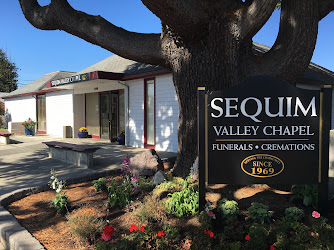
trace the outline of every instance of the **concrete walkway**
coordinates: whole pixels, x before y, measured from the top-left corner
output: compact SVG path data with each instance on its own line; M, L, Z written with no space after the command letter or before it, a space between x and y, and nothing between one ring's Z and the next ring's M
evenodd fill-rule
M147 149L131 148L104 140L96 139L58 138L46 135L38 135L34 136L11 136L12 144L4 145L0 144L0 203L9 196L23 190L35 187L46 185L50 179L50 173L51 169L56 169L59 180L68 180L113 170L121 168L122 161L127 154L133 156L138 153L142 152ZM94 168L89 168L79 167L53 159L48 158L48 147L41 142L53 140L77 144L92 145L102 147L94 153ZM20 232L20 234L27 235L23 228L14 230L9 226L10 231L4 229L4 224L12 225L16 220L10 217L11 215L0 206L0 250L2 249L1 240L7 248L14 249L20 249L19 244L5 242L10 238L10 232ZM176 153L163 152L157 151L160 158L172 158L176 156ZM42 249L39 247L34 248L35 243L31 241L31 247L26 246L22 249ZM25 244L24 239L20 236L19 240ZM26 240L30 242L32 239Z

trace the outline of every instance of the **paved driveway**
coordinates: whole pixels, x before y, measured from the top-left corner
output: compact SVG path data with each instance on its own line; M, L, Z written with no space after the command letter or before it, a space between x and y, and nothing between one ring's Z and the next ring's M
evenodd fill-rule
M110 142L106 140L67 138L69 139L57 138L46 135L38 135L34 136L11 136L13 144L5 145L0 144L0 201L9 195L14 191L47 184L50 178L50 172L51 168L56 170L60 179L64 179L75 178L107 170L120 168L124 157L127 153L131 156L144 151L145 149L127 147ZM55 140L77 144L96 145L102 148L94 153L94 168L88 168L79 167L53 159L48 158L48 147L41 142L45 141L50 141ZM175 153L162 152L158 152L160 158L172 157L176 155Z

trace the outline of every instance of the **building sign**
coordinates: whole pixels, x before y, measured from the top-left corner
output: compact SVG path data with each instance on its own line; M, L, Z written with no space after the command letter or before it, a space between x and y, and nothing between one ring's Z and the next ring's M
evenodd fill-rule
M51 87L56 87L62 85L73 83L81 82L91 80L89 76L89 73L84 73L86 74L82 74L73 76L60 79L54 80L49 83L51 83Z
M266 183L271 184L275 183L286 184L317 184L319 177L319 164L320 106L320 91L297 88L279 79L264 77L255 77L238 86L223 91L211 92L207 93L205 98L206 106L204 118L206 154L207 180L209 184L223 183L236 184Z

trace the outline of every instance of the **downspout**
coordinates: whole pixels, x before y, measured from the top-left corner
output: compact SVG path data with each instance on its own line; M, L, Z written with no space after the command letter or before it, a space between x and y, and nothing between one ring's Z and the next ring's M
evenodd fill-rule
M126 125L125 131L126 129L125 136L125 145L128 146L129 144L130 139L129 136L129 114L130 116L129 107L129 86L126 84L120 81L118 81L118 83L126 87L127 89L127 108L126 112L127 116L126 123L125 127Z

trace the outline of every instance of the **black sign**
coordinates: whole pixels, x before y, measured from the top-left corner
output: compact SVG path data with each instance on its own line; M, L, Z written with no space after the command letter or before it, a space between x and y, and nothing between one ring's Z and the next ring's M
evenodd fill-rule
M242 84L227 90L215 92L208 92L206 100L206 144L207 150L206 159L208 179L209 184L223 183L238 184L264 183L309 184L318 183L319 171L319 147L320 111L320 91L301 89L275 78L261 76L252 78Z

